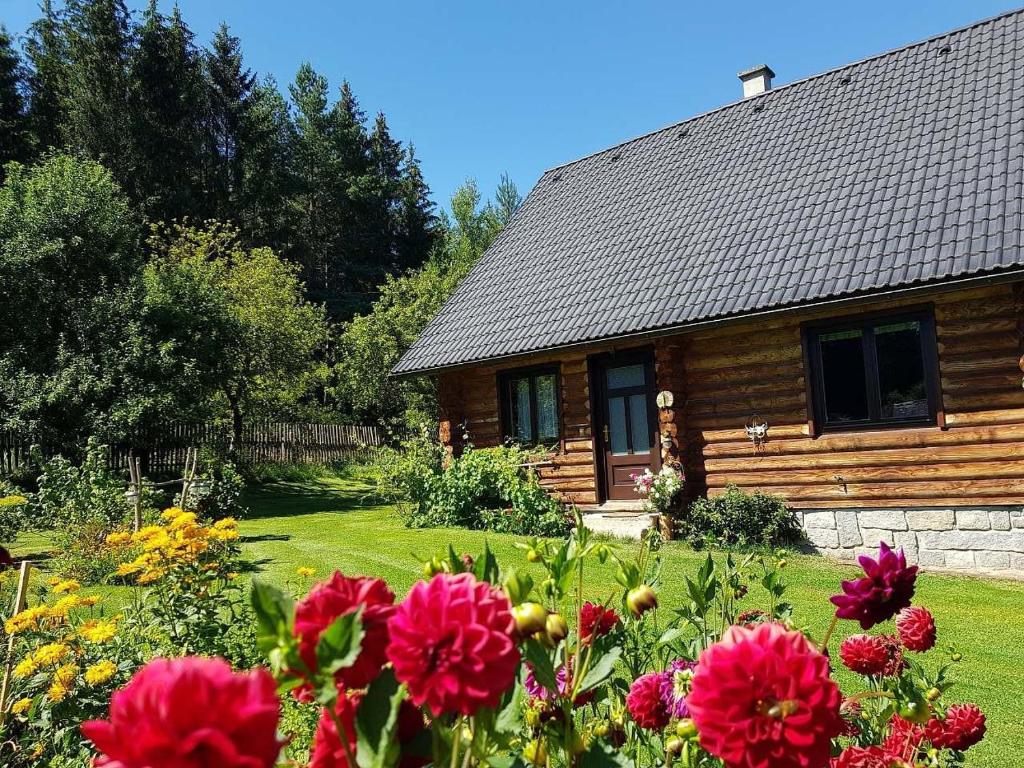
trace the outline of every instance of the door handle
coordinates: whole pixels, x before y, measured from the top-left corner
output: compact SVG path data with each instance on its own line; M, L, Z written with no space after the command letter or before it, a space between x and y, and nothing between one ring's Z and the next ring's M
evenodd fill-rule
M603 427L603 438L606 450L610 444L610 437L609 428L606 423Z

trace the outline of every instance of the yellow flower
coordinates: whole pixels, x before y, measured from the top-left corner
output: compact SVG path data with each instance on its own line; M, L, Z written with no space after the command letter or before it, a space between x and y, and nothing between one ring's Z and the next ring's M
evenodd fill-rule
M70 692L70 687L59 682L53 682L48 689L47 694L50 700L55 703L58 703L64 700Z
M136 560L129 563L124 563L119 566L116 571L116 575L121 576L128 576L143 570L146 566L146 562L141 559L143 558L137 558Z
M105 541L110 546L123 546L129 543L132 537L128 532L116 532L108 535Z
M4 507L15 506L27 503L27 498L23 496L14 494L15 495L8 495L0 498L0 507Z
M81 588L81 584L77 580L70 579L61 581L54 585L52 590L54 594L58 594L75 592Z
M195 513L189 512L182 512L171 521L168 527L172 530L177 530L191 526L196 524L197 520Z
M16 665L14 669L14 677L23 678L29 677L37 671L38 667L33 657L29 655Z
M90 685L96 685L101 684L109 680L116 672L116 665L108 660L102 660L87 668L84 675L86 682Z
M78 665L72 663L60 666L54 673L53 681L69 687L74 681L79 671Z
M238 578L239 574L236 572L229 572L224 576L229 580L234 580Z
M316 572L313 568L305 566L301 566L296 569L297 575L304 578L310 578L314 576Z
M10 711L14 714L21 714L29 710L33 703L33 699L29 698L21 698L12 704Z
M163 569L151 568L140 574L136 580L137 584L142 585L153 583L159 580L167 572Z
M131 536L132 540L138 542L144 542L155 535L166 533L161 526L151 525L142 528Z
M7 620L4 625L5 631L9 634L38 629L40 621L48 616L48 610L46 606L40 605L24 610Z
M62 643L50 643L42 646L35 650L32 657L37 665L42 666L47 666L57 664L70 653L70 648L66 645Z
M70 611L82 605L81 599L75 595L67 595L59 600L51 606L49 608L48 612L51 617L60 618L66 618Z
M34 746L30 756L34 760L40 758L44 754L45 750L45 746L41 743L36 743Z
M217 530L222 530L234 528L237 528L238 524L237 520L232 517L226 517L214 522L213 528Z
M236 540L240 537L237 529L228 529L211 529L210 533L210 537L223 542Z
M91 595L89 596L81 597L80 600L81 605L90 607L94 606L100 602L100 597L96 595Z
M99 644L105 643L113 638L116 634L116 623L109 621L102 621L94 620L85 623L79 629L79 635L88 642Z
M171 507L163 511L160 516L163 520L172 521L184 514L184 510L178 507Z

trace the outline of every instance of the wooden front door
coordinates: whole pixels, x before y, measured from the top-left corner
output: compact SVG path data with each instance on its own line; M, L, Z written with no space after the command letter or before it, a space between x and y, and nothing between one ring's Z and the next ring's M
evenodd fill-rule
M647 351L642 353L609 355L596 358L594 368L596 400L594 412L598 421L596 433L603 469L603 494L605 499L614 500L638 499L631 474L642 473L647 467L656 472L660 467L660 457L655 400L655 382L653 354Z

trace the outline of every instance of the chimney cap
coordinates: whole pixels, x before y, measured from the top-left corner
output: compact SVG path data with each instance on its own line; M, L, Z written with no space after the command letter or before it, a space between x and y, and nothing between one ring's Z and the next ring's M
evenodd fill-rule
M758 95L771 89L771 83L772 79L775 75L774 71L766 64L761 64L740 72L739 71L738 76L743 85L743 92L744 98Z

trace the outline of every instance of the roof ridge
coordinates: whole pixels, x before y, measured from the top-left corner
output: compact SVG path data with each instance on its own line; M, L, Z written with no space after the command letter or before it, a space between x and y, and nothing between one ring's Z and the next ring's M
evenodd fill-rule
M612 145L551 167L542 172L541 180L549 174L625 146L727 110L748 102L753 98L768 96L798 85L834 74L841 71L900 53L989 24L996 22L1008 17L1024 13L1024 7L1018 7L990 17L976 21L955 29L878 53L804 77L771 89L753 97L744 97L673 123L624 140Z

